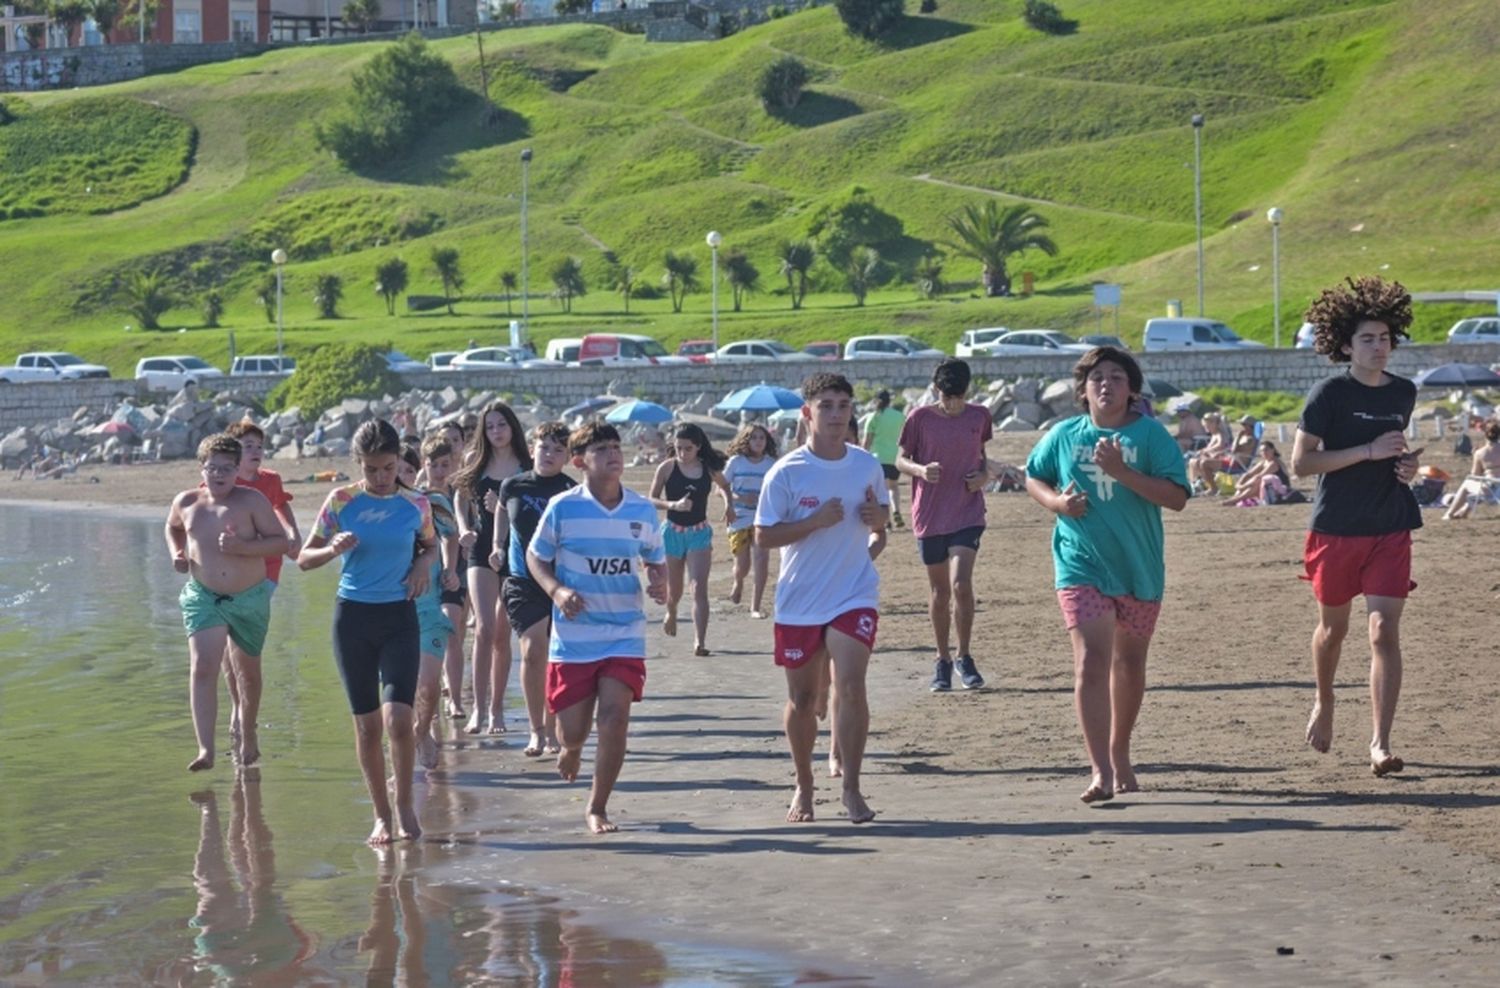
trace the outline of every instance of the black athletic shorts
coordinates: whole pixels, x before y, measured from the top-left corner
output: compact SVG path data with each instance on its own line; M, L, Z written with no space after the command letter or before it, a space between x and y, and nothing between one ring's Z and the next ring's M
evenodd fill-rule
M917 540L920 553L924 565L931 566L944 563L948 559L950 548L966 548L978 551L985 526L973 526L953 533L929 536Z
M440 603L444 605L452 604L460 606L465 606L467 602L467 588L462 582L467 570L460 572L461 581L458 589L450 591L445 588L440 590Z
M518 635L538 622L551 617L552 602L534 580L509 577L502 583L502 601L512 628Z
M339 598L336 602L333 626L334 654L352 711L356 716L378 711L383 703L414 704L420 666L420 645L419 624L415 604L410 600L387 603L360 603Z
M894 464L888 464L882 463L881 466L885 479L889 481L899 480L900 472Z

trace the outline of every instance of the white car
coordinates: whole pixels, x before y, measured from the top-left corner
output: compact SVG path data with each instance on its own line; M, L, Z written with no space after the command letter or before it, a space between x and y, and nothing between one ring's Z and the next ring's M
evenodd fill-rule
M154 391L177 391L188 385L201 385L219 381L225 377L223 372L197 357L188 354L143 358L137 362L134 379L145 384L148 389Z
M1316 327L1311 322L1303 322L1295 333L1294 348L1301 349L1310 349L1314 346Z
M536 357L533 352L519 347L498 346L477 348L465 351L453 358L450 366L453 371L475 370L556 368L565 366L564 362Z
M64 352L21 353L13 367L0 368L0 382L11 383L90 379L107 379L111 376L108 369L99 365L88 364L74 354Z
M287 376L295 372L296 358L286 357L279 358L274 355L255 355L251 356L236 356L232 362L229 376L260 375Z
M1067 334L1054 330L1032 329L1008 333L983 346L977 355L992 356L1050 356L1085 353L1093 349L1092 345L1079 342Z
M947 354L909 336L891 334L853 337L844 346L844 359L879 358L887 359L904 358L944 359Z
M1143 332L1143 351L1148 352L1182 349L1217 350L1265 349L1265 344L1242 339L1229 327L1222 322L1202 317L1164 317L1147 320Z
M778 340L768 339L755 339L736 342L724 345L710 357L711 361L717 363L764 361L769 362L814 362L818 360L816 356L797 350Z
M1448 331L1448 343L1491 343L1500 342L1500 317L1475 317L1460 320Z
M458 355L459 351L440 351L429 354L427 362L429 369L435 372L444 372L453 370L452 362Z
M955 348L955 356L963 358L983 355L981 348L1002 336L1012 332L1008 327L992 327L968 330L962 334Z

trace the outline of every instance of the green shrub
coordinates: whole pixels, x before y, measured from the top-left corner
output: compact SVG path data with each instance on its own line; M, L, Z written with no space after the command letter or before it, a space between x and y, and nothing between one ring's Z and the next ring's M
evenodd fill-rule
M399 257L389 259L377 265L375 273L376 290L382 295L385 302L388 315L395 315L396 300L408 285L409 271L407 263Z
M210 289L203 294L201 301L201 311L205 328L217 328L224 309L222 294L218 289Z
M267 397L267 407L278 409L294 406L300 407L304 416L316 416L347 398L375 398L401 392L401 380L389 370L384 357L385 348L364 344L334 344L319 347L299 362L296 373L279 384Z
M904 13L904 0L834 0L834 5L847 30L852 34L873 40L901 19Z
M327 273L318 276L315 282L314 300L318 310L319 318L328 319L336 318L338 314L337 307L343 296L342 280L337 274Z
M1044 33L1055 35L1069 34L1076 30L1078 22L1066 18L1056 6L1048 0L1026 0L1023 12L1023 17L1029 26Z
M780 58L766 67L761 73L757 85L756 92L767 112L773 113L779 110L789 110L796 106L810 77L810 73L804 64L795 57L788 55Z
M354 167L374 164L403 154L460 99L464 92L450 63L429 49L421 36L414 31L372 59L352 77L352 91L343 105L314 127L318 145L329 150L345 164Z
M816 240L819 250L835 268L844 269L855 247L861 245L883 248L901 238L904 232L902 220L877 206L872 196L861 186L853 186L841 198L820 208L808 223L807 234Z

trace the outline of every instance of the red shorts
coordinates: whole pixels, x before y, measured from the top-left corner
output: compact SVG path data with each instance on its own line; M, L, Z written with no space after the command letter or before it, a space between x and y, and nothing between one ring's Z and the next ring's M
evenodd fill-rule
M1306 538L1304 556L1305 575L1300 578L1311 581L1316 599L1325 606L1336 607L1346 604L1359 595L1404 598L1418 585L1411 581L1411 531L1401 531L1376 536L1340 536L1309 532Z
M642 700L646 674L645 660L640 658L609 658L593 662L548 662L546 697L549 710L555 713L598 694L598 681L603 678L615 679L630 687L635 702Z
M874 608L860 608L841 613L826 625L792 625L776 623L774 627L775 664L779 666L790 667L800 666L824 649L827 629L834 629L873 649L878 628L879 614Z

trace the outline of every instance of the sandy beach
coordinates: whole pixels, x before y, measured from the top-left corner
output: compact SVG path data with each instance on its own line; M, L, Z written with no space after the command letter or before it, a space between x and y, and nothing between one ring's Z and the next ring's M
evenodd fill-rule
M1201 498L1167 520L1167 596L1152 651L1135 755L1145 791L1091 810L1076 800L1088 777L1072 703L1070 654L1051 588L1050 518L1023 494L993 495L977 573L976 655L990 688L932 696L925 578L909 533L895 532L882 559L882 624L870 676L872 732L864 789L880 818L858 829L839 819L836 787L821 788L814 824L784 823L792 773L779 723L784 681L769 659L771 626L725 600L730 579L722 533L717 540L709 658L691 658L691 638L653 635L647 700L634 711L630 757L610 808L623 832L595 839L582 827L586 784L562 785L545 760L524 759L517 744L452 743L432 783L449 791L429 819L427 866L469 881L503 880L585 896L611 928L753 946L796 957L813 977L875 985L1108 984L1489 984L1500 965L1500 763L1494 756L1500 697L1492 669L1497 581L1491 564L1500 511L1482 507L1471 522L1445 523L1432 511L1414 542L1414 593L1402 622L1407 672L1393 740L1407 772L1376 780L1368 768L1367 645L1352 629L1340 671L1334 752L1318 756L1302 740L1313 689L1308 651L1315 605L1299 574L1307 506L1239 509ZM195 463L104 468L58 481L0 480L0 498L111 512L164 512L172 493L197 482ZM310 521L328 484L291 483L301 517ZM1002 435L990 450L1020 462L1034 437ZM289 480L350 464L307 461L277 466ZM1426 459L1453 471L1464 465L1447 453ZM626 482L644 490L649 473L633 468ZM475 858L496 861L495 874L475 873Z

